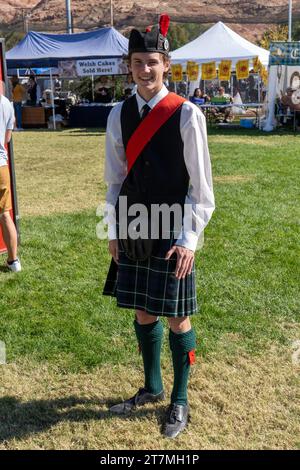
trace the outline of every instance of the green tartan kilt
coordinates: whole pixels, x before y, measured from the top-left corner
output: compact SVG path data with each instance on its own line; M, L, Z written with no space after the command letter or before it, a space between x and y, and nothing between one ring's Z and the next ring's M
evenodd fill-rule
M152 315L172 317L178 317L189 316L193 314L197 311L197 307L195 283L195 265L191 274L180 280L175 277L175 270L177 257L174 253L169 260L165 260L166 253L175 244L173 235L168 239L164 239L157 241L155 252L152 256L145 261L133 261L128 258L119 243L119 261L116 279L107 279L106 285L103 294L108 295L115 296L119 307L142 310Z

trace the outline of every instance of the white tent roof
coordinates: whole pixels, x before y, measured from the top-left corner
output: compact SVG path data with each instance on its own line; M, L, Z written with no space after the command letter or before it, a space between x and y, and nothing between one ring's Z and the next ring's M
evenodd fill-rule
M203 63L213 61L219 62L223 59L232 60L233 67L238 60L246 59L250 59L258 56L263 65L267 66L269 59L269 51L268 51L253 44L236 33L220 21L213 26L197 38L189 43L171 53L172 62L184 64L189 60L199 63Z

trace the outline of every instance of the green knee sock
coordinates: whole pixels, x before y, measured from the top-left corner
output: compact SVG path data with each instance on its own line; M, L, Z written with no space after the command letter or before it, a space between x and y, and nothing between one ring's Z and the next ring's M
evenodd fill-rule
M187 386L190 367L189 352L195 349L196 345L196 339L194 330L192 329L185 333L175 334L171 329L169 332L169 338L172 354L174 373L174 381L171 399L171 404L175 403L181 405L187 405Z
M145 382L145 389L150 393L156 394L160 393L163 389L160 364L160 358L163 335L163 326L160 320L150 324L140 325L135 319L134 324L136 334L141 350L144 364Z

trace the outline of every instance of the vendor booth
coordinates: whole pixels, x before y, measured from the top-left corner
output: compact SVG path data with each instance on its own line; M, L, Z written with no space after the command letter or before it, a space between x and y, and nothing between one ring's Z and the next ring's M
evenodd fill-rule
M267 93L268 105L268 112L266 122L263 130L268 132L273 130L279 122L283 123L287 120L291 120L295 131L296 125L300 118L300 42L273 42L270 46L269 73L269 81Z
M269 51L255 45L242 37L221 22L218 22L213 26L197 38L189 43L171 53L172 63L182 67L182 69L187 70L192 67L197 70L197 74L191 82L189 93L191 96L195 88L199 87L200 80L208 81L211 77L226 81L226 79L230 85L231 90L233 85L231 72L236 72L237 79L249 78L249 70L253 69L257 77L262 70L266 73L265 67L267 67L269 59ZM258 89L257 96L257 101L261 102L261 90ZM262 85L258 79L258 88Z
M50 68L44 67L45 68L30 67L26 68L8 69L8 77L11 78L12 86L16 79L21 84L24 90L24 94L22 108L22 116L21 120L22 124L22 128L33 128L47 127L47 123L52 114L52 103L51 99L44 99L46 94L41 91L48 87L47 93L51 94ZM33 100L28 88L31 77L34 77L34 83L36 83L35 101ZM60 113L61 104L61 100L55 100L55 114ZM52 68L51 73L54 78L56 78L58 74L58 68ZM62 103L64 109L66 108L65 103ZM54 82L54 90L55 88L55 80ZM46 88L45 84L48 84Z
M232 60L232 67L235 67L238 60L251 59L258 57L264 66L268 66L269 55L269 51L266 50L253 44L236 33L224 24L222 22L218 22L204 33L194 40L171 53L172 62L186 65L188 61L192 61L201 64L213 61L219 63L223 60Z
M53 70L57 67L59 78L73 80L82 77L95 77L121 75L128 74L127 67L123 62L123 57L128 51L128 40L114 28L110 27L88 32L72 34L52 34L29 32L21 42L7 53L7 69L17 69L23 67L49 67L52 120L55 128L56 121L55 117L54 88ZM96 106L92 103L85 103L78 109L70 112L71 123L84 126L87 121L86 117L90 110L94 116L94 123L98 126L97 115L101 125L106 123L108 108L107 103L101 103Z
M7 146L9 161L9 165L11 184L12 206L11 216L16 226L19 240L19 221L17 201L15 172L14 169L13 146L12 141ZM0 38L0 82L4 82L6 91L8 88L7 76L6 72L5 51L4 40ZM2 238L1 227L0 230L0 253L6 253L6 247Z

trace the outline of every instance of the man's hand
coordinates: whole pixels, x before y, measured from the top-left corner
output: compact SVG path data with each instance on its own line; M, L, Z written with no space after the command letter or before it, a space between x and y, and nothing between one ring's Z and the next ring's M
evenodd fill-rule
M119 257L118 244L118 240L110 240L109 243L109 251L113 258L116 263L118 264Z
M175 276L179 279L183 279L187 275L191 274L193 266L194 258L194 252L191 250L184 247L178 245L174 245L167 253L165 259L168 260L174 252L177 256L177 262L175 270Z

